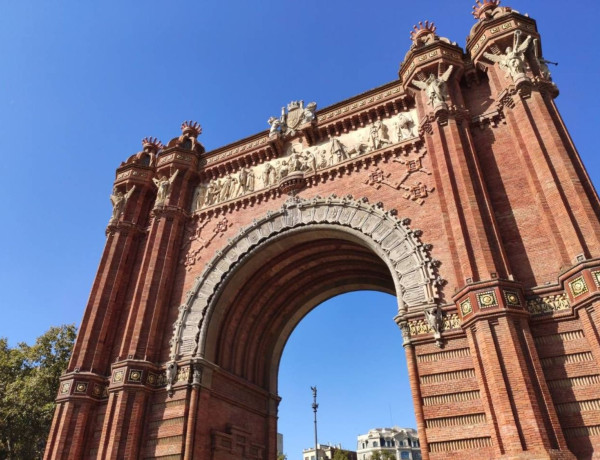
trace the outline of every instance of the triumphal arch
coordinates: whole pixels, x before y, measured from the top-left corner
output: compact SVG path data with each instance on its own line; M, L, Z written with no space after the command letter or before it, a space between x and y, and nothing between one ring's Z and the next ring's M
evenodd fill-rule
M475 22L464 49L438 34L433 23L418 23L396 81L320 110L314 102L292 101L268 120L270 129L207 153L198 139L202 128L195 122L183 122L181 135L164 145L155 138L143 139L143 149L117 168L105 248L68 371L62 378L46 454L47 459L276 459L277 385L278 363L288 336L305 314L325 299L350 290L373 289L395 294L398 305L396 320L403 336L406 357L424 459L468 458L547 459L600 458L600 202L553 101L559 93L543 56L536 21L492 0L485 0L474 7Z

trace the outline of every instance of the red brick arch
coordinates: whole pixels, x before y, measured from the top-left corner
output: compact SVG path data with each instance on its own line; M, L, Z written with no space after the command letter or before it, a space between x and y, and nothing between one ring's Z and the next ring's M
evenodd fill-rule
M277 369L283 346L293 327L318 303L339 293L363 287L388 292L399 298L396 321L401 328L423 459L455 458L556 459L597 458L600 444L600 202L553 101L559 92L544 66L536 21L494 1L479 3L465 50L436 33L436 26L426 22L416 27L397 80L318 111L314 103L291 102L280 118L270 117L271 129L206 153L198 139L202 128L195 122L183 122L181 135L164 146L155 139L144 139L144 149L117 169L106 245L68 370L62 377L45 458L175 458L211 460L275 460L277 423ZM511 70L501 49L520 43L511 59L519 64Z
M431 259L418 237L420 231L413 231L408 226L409 219L396 217L394 212L387 212L380 207L357 199L332 197L308 200L289 199L280 210L268 213L240 231L208 264L189 293L175 325L170 359L176 360L192 356L207 359L276 393L276 371L281 353L288 336L303 316L322 301L334 295L356 289L375 289L397 295L399 315L433 305L436 299L435 277ZM274 317L269 322L257 321L259 317Z

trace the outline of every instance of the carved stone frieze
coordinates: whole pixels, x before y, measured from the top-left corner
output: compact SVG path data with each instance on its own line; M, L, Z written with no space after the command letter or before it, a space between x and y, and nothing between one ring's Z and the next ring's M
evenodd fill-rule
M569 310L571 307L566 293L561 293L563 294L551 295L543 297L538 296L527 299L527 309L533 316L538 315L556 312L556 311Z
M415 112L404 112L384 120L378 120L354 131L330 137L310 147L306 147L297 142L288 144L280 157L252 167L245 167L221 177L214 178L197 185L192 205L192 212L203 210L222 203L242 198L253 193L277 187L292 173L302 173L305 178L318 172L383 148L418 137L418 129ZM409 172L423 171L419 158L414 160L419 164L418 170L407 166Z
M435 333L435 331L429 321L425 319L408 321L408 329L411 337L419 335ZM448 331L456 329L460 329L460 319L456 313L442 316L441 321L441 327L438 332Z
M399 312L403 314L409 308L435 304L439 296L434 265L419 238L420 233L409 228L407 219L398 218L393 211L386 212L379 204L371 205L365 200L355 200L350 196L342 198L333 195L327 198L316 197L307 200L296 197L291 198L279 209L269 212L238 232L205 266L204 270L196 280L194 287L189 291L185 303L180 306L171 341L171 357L173 361L187 355L201 355L208 321L220 292L241 261L251 256L273 237L299 227L308 228L312 225L327 226L350 232L359 237L380 256L390 269L398 297Z

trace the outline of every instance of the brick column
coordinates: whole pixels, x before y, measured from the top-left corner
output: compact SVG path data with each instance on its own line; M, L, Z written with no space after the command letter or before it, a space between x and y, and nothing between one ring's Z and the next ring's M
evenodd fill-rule
M474 359L475 369L488 423L493 433L495 451L497 456L525 458L574 458L568 449L545 379L529 326L529 316L524 307L524 298L519 286L514 283L498 281L477 284L465 287L454 297L460 313Z
M90 297L66 374L61 377L61 385L57 401L58 407L55 416L61 419L60 424L51 431L46 451L45 458L78 458L83 456L87 445L86 428L94 422L86 415L94 413L94 407L103 399L109 367L111 347L125 306L125 295L133 277L133 266L139 248L150 207L151 181L153 170L150 164L161 144L155 140L144 139L144 151L132 157L118 169L112 194L113 212L106 231L107 239ZM81 398L87 398L85 419L77 409L81 404Z
M195 140L200 131L199 125L184 123L182 136L170 142L168 147L159 154L156 163L156 173L152 179L156 187L154 205L150 214L150 224L144 250L139 256L139 270L127 317L122 323L123 330L118 362L114 362L111 383L109 387L110 398L105 418L103 435L106 439L101 440L102 458L138 458L142 449L141 442L150 390L148 376L152 371L159 371L159 355L163 334L170 332L170 328L165 328L164 323L170 303L171 292L185 225L189 215L189 210L199 157L204 149Z

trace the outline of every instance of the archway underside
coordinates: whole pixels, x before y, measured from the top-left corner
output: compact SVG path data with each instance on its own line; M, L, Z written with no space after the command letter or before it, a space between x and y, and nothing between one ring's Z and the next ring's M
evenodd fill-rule
M277 388L277 376L279 361L286 341L295 327L308 312L325 300L335 295L354 290L369 289L395 294L393 279L387 266L374 252L341 232L321 230L316 232L302 232L287 236L263 248L260 255L244 263L229 281L216 302L218 306L211 320L212 326L207 341L205 357L221 367L243 378L275 393Z

